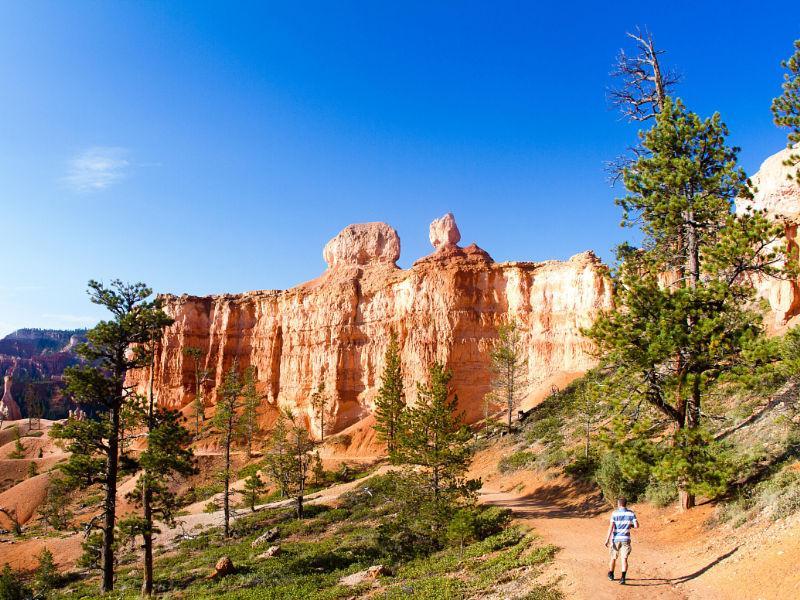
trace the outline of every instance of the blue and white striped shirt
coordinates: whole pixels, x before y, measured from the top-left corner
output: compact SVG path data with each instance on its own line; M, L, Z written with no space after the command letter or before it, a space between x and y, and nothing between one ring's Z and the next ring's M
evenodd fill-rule
M630 542L631 538L630 531L636 522L636 517L634 512L626 508L619 508L611 514L611 522L614 526L613 537L613 542Z

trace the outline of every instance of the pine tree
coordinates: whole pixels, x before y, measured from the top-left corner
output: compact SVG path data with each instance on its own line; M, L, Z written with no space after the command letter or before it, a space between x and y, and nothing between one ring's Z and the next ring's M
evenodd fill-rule
M299 418L290 410L286 410L281 413L280 419L273 431L271 443L266 455L267 469L273 482L277 484L287 496L295 501L297 519L302 519L304 515L304 502L307 484L313 467L315 444Z
M473 488L473 483L464 481L464 475L472 459L474 449L471 444L472 435L463 422L462 416L456 413L458 400L452 393L449 385L452 375L442 364L434 363L429 368L429 381L425 384L418 384L418 400L414 406L406 410L399 433L396 454L397 461L422 472L427 482L426 486L435 504L448 500L454 495Z
M391 458L396 450L399 426L405 409L402 368L398 338L396 333L392 330L384 359L385 365L381 378L381 385L375 403L375 428L378 439L386 443Z
M203 396L203 383L208 374L206 370L201 368L201 360L203 353L200 348L190 346L183 349L184 355L192 359L193 363L194 379L194 398L192 404L192 409L195 422L195 437L199 436L201 428L201 422L205 420L205 406Z
M240 417L239 412L243 405L242 399L243 385L241 377L237 371L237 366L235 362L225 376L222 387L218 395L218 399L213 420L213 424L222 435L222 441L224 453L224 464L220 476L223 486L223 513L224 519L223 533L225 538L230 537L230 486L232 473L231 464L231 453L232 445L240 426Z
M44 501L40 509L40 513L45 522L49 525L56 531L61 531L67 528L73 515L72 511L69 508L74 490L63 477L57 476L50 480L47 489Z
M789 129L788 144L790 148L800 148L800 40L795 40L794 45L795 50L792 56L780 64L788 71L784 75L784 81L782 85L783 91L782 95L774 99L771 106L776 126ZM788 167L800 164L800 151L792 153L785 163ZM800 169L795 173L794 178L800 180Z
M249 460L252 456L252 448L254 439L258 431L258 409L261 403L261 397L258 393L256 385L257 377L256 367L250 366L244 372L243 377L242 400L241 428L241 435L244 441L246 451L246 455Z
M147 431L147 446L138 459L143 470L134 489L126 497L135 506L142 508L142 514L129 517L123 525L128 537L142 536L143 541L143 574L142 595L153 595L153 535L160 531L153 523L158 520L174 527L177 508L176 497L168 485L178 476L188 476L195 472L193 453L189 447L192 435L182 426L180 413L160 407L153 407L152 398L142 415L142 421Z
M492 399L503 405L507 414L507 430L510 435L512 429L512 419L515 410L525 396L527 383L527 359L524 354L524 350L518 325L512 321L499 325L498 330L498 340L490 352L492 380Z
M330 398L326 392L324 382L321 382L316 391L311 394L311 405L314 416L318 423L320 434L320 441L323 442L325 437L327 423L326 422L326 417L330 404Z
M58 584L60 577L54 559L52 552L45 546L41 551L38 556L39 563L37 568L34 573L34 579L37 591L42 594L54 588Z
M51 431L51 436L69 440L67 449L71 454L63 470L67 479L74 484L101 484L105 490L102 506L102 592L112 591L114 585L116 509L117 483L121 468L127 464L120 460L120 435L122 410L135 393L125 383L129 371L148 366L152 362L148 352L152 338L173 321L162 311L160 299L148 300L153 291L142 283L126 284L114 279L109 287L95 281L88 282L91 301L108 309L112 315L111 320L101 322L87 333L88 343L79 346L77 352L86 362L68 369L65 373L68 391L92 417L83 420L69 419L65 425L55 425Z
M0 571L0 597L4 600L28 600L31 596L31 591L26 585L22 574L18 572L13 571L7 562Z
M291 459L289 455L288 426L282 413L274 424L269 439L265 457L265 470L269 478L278 488L282 498L286 497L288 493L289 483L288 481L291 470L289 463Z
M15 436L14 439L15 445L14 450L7 456L11 459L21 459L25 457L25 448L21 440L21 433L18 425L14 429Z
M255 507L259 498L263 493L265 489L265 485L258 472L255 472L247 478L244 483L244 494L247 505L251 508L251 512L255 512Z
M727 129L717 114L705 121L685 108L681 101L668 98L652 129L642 136L642 152L636 162L624 170L624 182L630 194L618 201L624 212L624 224L639 226L644 239L641 250L622 245L619 252L620 266L614 276L616 309L601 316L588 332L607 366L627 371L643 397L670 419L676 430L700 427L703 389L732 366L741 352L741 339L760 335L759 316L751 309L754 292L750 283L752 275L776 273L782 258L772 249L781 232L759 213L733 215L733 200L750 195L745 175L737 165L737 149L726 146ZM695 502L688 482L680 482L682 507L690 508ZM687 439L703 443L699 436L683 436Z

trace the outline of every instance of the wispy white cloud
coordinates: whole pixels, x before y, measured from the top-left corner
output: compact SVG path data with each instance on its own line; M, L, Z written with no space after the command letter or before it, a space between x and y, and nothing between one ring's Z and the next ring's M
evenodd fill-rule
M103 190L118 182L126 177L131 164L128 158L129 152L125 147L112 147L94 146L83 151L68 161L67 173L62 180L65 185L76 192L90 192Z

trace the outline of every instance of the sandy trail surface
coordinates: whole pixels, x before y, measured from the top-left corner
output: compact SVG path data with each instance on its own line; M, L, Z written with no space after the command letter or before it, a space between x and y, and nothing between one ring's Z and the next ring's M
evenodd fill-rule
M556 478L551 481L525 485L485 487L481 494L481 502L511 509L517 522L529 526L547 542L558 546L560 550L545 576L558 580L567 598L593 600L642 598L659 600L676 599L699 600L780 600L800 597L800 576L794 566L800 552L800 522L797 518L775 525L734 530L718 526L711 530L708 523L715 509L709 505L702 505L686 513L644 505L631 507L636 513L641 526L633 532L633 546L626 587L607 580L608 552L604 545L611 510L594 492L581 488L569 480Z

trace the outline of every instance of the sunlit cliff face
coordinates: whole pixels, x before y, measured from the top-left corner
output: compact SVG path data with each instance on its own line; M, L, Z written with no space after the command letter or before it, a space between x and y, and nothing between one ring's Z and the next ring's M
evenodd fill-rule
M435 251L405 271L395 266L401 248L398 234L385 223L350 225L327 244L323 255L329 267L319 278L285 291L262 291L206 297L166 297L166 309L176 320L163 337L157 362L155 382L158 401L174 407L185 407L194 398L194 364L182 351L189 346L200 347L205 355L200 366L211 373L204 386L208 405L213 406L223 374L236 361L240 369L252 364L257 370L259 391L263 394L262 421L268 426L279 407L290 407L307 417L308 427L318 434L309 406L310 393L322 382L333 400L328 420L337 432L370 414L378 388L391 330L399 335L407 401L415 402L417 382L424 382L430 361L445 362L453 372L452 388L468 421L480 418L490 379L488 353L501 321L516 320L522 330L532 395L591 367L590 343L581 336L580 329L591 324L598 311L611 306L610 288L600 261L588 251L566 261L495 263L487 252L474 245L459 247L460 234L451 214L432 223L430 237ZM144 388L148 377L140 372L132 380Z

